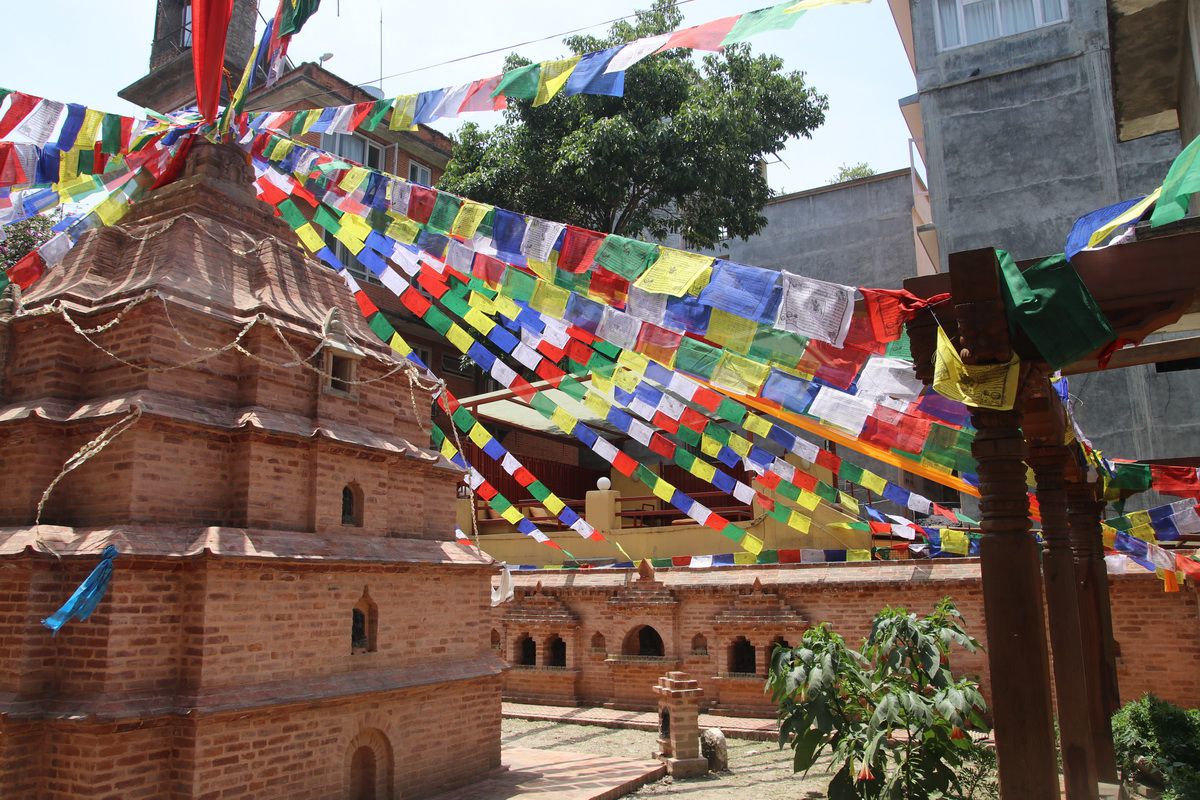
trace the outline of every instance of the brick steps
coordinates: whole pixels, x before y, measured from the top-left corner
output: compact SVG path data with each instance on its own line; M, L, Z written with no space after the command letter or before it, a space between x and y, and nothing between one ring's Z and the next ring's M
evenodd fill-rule
M502 715L509 718L650 731L658 731L657 713L621 710L613 708L556 706L519 703L505 701L502 705ZM776 741L778 736L778 729L773 719L745 717L734 717L702 713L699 718L700 729L715 727L721 729L727 738L732 738L761 741Z

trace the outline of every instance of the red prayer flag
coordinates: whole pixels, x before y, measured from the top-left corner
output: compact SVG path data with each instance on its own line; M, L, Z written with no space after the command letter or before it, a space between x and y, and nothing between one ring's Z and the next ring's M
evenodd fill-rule
M592 266L595 254L606 237L605 234L574 226L568 225L562 243L557 263L558 268L570 273L580 273Z
M36 249L31 251L9 268L6 273L9 281L18 285L22 290L26 290L39 278L44 274L46 267L45 262Z
M361 289L355 293L356 301L363 316L368 318L380 311L377 307Z
M601 300L606 304L616 307L624 306L628 296L629 282L621 276L597 266L591 271L591 279L587 290L590 297Z
M416 221L423 224L428 222L437 199L437 191L413 183L410 188L409 207L406 215Z
M1200 478L1195 467L1158 465L1152 464L1150 468L1151 472L1151 487L1158 492L1186 498L1200 498Z
M651 435L648 447L651 451L666 458L673 458L675 451L675 445L660 434L656 432Z
M828 451L824 450L819 450L815 464L831 471L836 474L840 470L841 459Z
M513 477L521 486L526 487L535 482L536 478L523 466L516 468L512 474Z
M801 563L802 559L800 550L779 550L777 551L779 563Z
M673 435L677 433L680 427L680 423L672 419L661 411L656 411L652 418L653 424Z
M923 299L905 290L866 288L860 287L859 291L863 296L875 337L879 342L889 342L900 338L903 324L914 316L919 310L947 299L949 294L940 294L927 299Z
M33 111L42 98L14 91L10 96L10 104L8 110L0 122L0 138L7 137L20 122Z
M631 476L638 464L633 458L622 452L618 452L612 462L614 469L626 476Z
M28 182L28 179L20 163L15 144L11 142L0 142L0 186L8 186Z
M677 47L682 47L697 50L717 51L721 50L721 43L729 33L742 15L736 15L719 19L674 32L665 44L656 52L660 52Z
M403 305L410 311L418 317L423 318L425 314L431 306L431 301L426 298L410 286L400 295L400 299Z
M192 55L198 109L208 122L215 120L219 98L227 32L233 9L233 0L192 0Z

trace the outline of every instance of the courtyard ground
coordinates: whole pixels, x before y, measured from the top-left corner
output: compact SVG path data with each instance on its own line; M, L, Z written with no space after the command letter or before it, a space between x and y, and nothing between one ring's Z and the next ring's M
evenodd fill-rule
M677 797L681 800L728 800L752 797L759 800L826 798L824 790L832 776L821 768L828 763L823 761L805 776L792 774L790 749L780 750L774 742L728 739L730 771L701 778L676 781L667 777L644 787L627 796L633 798L658 798ZM505 718L503 722L503 746L557 750L641 760L652 758L656 748L656 736L654 732Z

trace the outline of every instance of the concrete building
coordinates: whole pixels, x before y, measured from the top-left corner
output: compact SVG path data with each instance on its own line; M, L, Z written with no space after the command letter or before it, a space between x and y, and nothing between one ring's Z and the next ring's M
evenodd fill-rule
M463 784L500 764L500 663L487 642L492 563L448 541L460 471L428 448L417 409L429 409L429 394L416 397L393 355L366 326L337 275L304 257L289 229L249 189L253 177L240 150L200 142L192 147L182 179L152 193L115 227L88 232L60 265L26 294L23 308L0 313L0 464L7 477L0 524L0 795L7 798L408 798ZM110 543L120 551L106 595L88 620L70 622L55 636L39 623L67 599ZM63 477L63 464L98 434L124 419L122 431ZM311 370L294 363L297 352L314 353ZM45 310L60 302L75 322ZM343 329L326 324L331 309L340 313Z

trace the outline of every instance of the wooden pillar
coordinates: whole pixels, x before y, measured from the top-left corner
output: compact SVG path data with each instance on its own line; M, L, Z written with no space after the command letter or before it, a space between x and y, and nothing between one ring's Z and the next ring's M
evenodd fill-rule
M1025 479L1025 444L1021 429L1020 397L1014 411L972 409L972 420L977 432L973 445L980 483L982 519L981 570L999 778L1002 797L1025 800L1060 800L1056 761L1038 546L1031 534ZM1011 347L999 286L999 267L992 249L954 253L950 258L951 285L962 359L969 364L1005 363L1010 359Z
M1029 443L1029 464L1035 472L1044 543L1042 566L1050 634L1055 694L1067 800L1093 800L1098 797L1098 782L1091 722L1074 558L1071 550L1065 475L1071 454L1064 444L1065 418L1060 402L1043 379L1038 391L1029 397L1025 406L1024 433Z
M1111 725L1111 716L1119 706L1120 700L1115 661L1115 643L1113 639L1108 577L1103 557L1103 546L1100 522L1105 503L1096 499L1096 485L1073 481L1067 488L1070 535L1081 624L1080 628L1086 680L1089 697L1089 713L1098 776L1103 781L1116 782L1118 777Z

